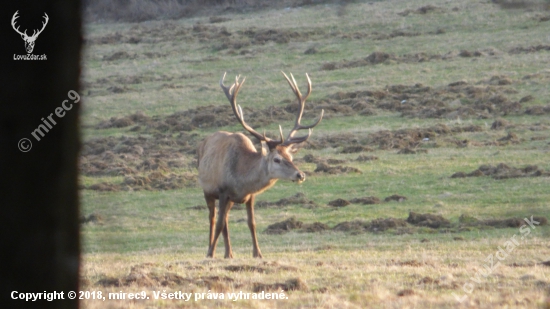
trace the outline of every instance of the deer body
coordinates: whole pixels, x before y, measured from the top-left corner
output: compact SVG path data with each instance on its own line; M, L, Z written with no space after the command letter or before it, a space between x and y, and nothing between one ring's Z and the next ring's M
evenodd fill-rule
M309 126L301 126L300 122L305 102L311 91L311 83L308 76L308 93L303 99L292 76L292 81L285 75L289 84L298 98L301 107L296 119L295 126L285 142L280 127L280 140L274 140L260 134L250 127L244 120L242 110L236 103L237 94L244 81L240 82L238 77L233 85L228 88L223 85L223 77L220 84L231 104L234 114L243 127L261 142L262 146L261 151L257 151L251 140L243 134L219 131L206 138L198 147L198 160L199 182L204 192L204 196L209 210L210 228L209 249L206 257L214 257L218 236L222 233L224 238L225 250L225 258L233 258L229 237L228 214L234 203L246 203L248 224L251 233L253 245L253 256L261 259L262 255L257 241L254 214L254 204L255 196L270 188L280 179L295 181L301 184L305 179L305 174L298 169L292 162L292 153L296 151L295 145L305 141L311 134L311 129L321 121L323 112L317 122ZM301 129L309 129L309 134L301 137L293 137L294 133ZM219 200L219 208L217 222L215 200Z
M220 131L205 139L199 147L198 158L199 156L199 182L205 193L218 197L221 192L226 192L232 201L238 203L245 203L249 199L251 194L258 194L270 188L276 183L277 179L269 174L268 162L261 152L258 152L249 138L240 133L232 133Z

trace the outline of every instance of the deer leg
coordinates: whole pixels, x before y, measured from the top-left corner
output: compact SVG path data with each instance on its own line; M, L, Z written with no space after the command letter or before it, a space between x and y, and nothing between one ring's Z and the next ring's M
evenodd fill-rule
M214 235L211 241L211 244L208 251L207 257L214 257L215 248L220 234L226 227L227 215L229 211L232 204L229 200L228 196L225 194L219 194L219 211L217 220L215 228ZM227 249L227 243L226 246ZM227 250L226 253L227 255Z
M205 194L205 198L209 211L210 232L209 235L209 248L208 252L207 257L214 257L215 246L214 243L215 222L216 216L215 198L212 196ZM212 247L212 252L211 250Z
M252 238L253 252L253 257L259 258L263 257L260 250L257 239L255 223L254 212L254 203L255 197L253 194L247 202L246 201L247 214L248 224L251 234Z
M234 203L230 201L228 201L226 206L225 219L225 224L223 229L222 230L223 235L224 239L225 249L225 254L224 258L233 258L233 255L230 242L229 234L228 219L229 215L229 211L232 207ZM221 220L221 216L220 214L220 218Z

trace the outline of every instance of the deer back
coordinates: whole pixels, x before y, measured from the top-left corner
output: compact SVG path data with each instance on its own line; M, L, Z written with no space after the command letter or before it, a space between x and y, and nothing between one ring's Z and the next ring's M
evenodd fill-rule
M206 193L218 195L220 190L227 190L233 195L238 196L250 194L254 192L253 184L263 177L267 177L267 169L262 162L262 153L258 152L251 141L247 137L240 133L232 133L220 131L215 133L204 140L199 147L198 156L199 183Z

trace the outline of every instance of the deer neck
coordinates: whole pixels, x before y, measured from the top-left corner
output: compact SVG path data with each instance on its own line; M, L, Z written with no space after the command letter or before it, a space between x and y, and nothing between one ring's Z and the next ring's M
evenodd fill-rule
M266 156L257 153L257 154L246 159L246 176L241 179L242 183L242 187L248 192L243 192L243 195L254 194L259 194L273 186L276 183L277 179L270 177L269 173L268 164L268 160Z
M255 190L260 193L274 185L278 179L270 177L269 173L268 162L268 157L262 155L258 160L256 167L257 169L253 175L256 175L254 183Z

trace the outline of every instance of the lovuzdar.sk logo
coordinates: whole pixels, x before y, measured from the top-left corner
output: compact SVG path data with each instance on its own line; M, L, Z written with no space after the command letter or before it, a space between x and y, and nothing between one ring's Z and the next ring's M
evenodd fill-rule
M48 15L45 12L43 18L46 20L42 22L42 29L38 30L34 28L32 36L27 35L27 28L22 33L19 29L19 26L16 27L16 19L20 17L18 15L18 11L16 11L12 18L11 24L13 28L21 37L24 41L27 54L25 55L18 55L14 54L14 60L46 60L46 54L40 55L36 55L32 54L35 44L35 42L38 37L43 31L48 23L49 19Z

